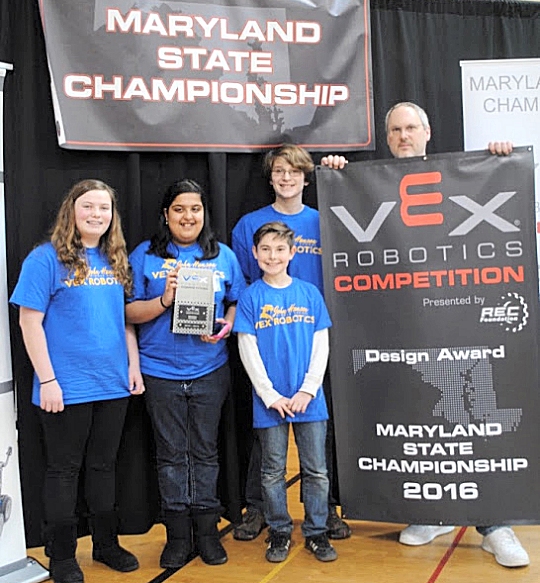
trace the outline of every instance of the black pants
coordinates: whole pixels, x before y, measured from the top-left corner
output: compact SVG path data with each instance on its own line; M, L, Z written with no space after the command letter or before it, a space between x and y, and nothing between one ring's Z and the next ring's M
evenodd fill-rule
M46 522L50 524L74 520L78 493L79 475L84 462L85 472L84 491L87 505L91 514L108 512L114 509L116 484L116 460L128 404L128 397L66 406L61 413L48 413L40 409L40 416L46 448L47 465L43 495Z

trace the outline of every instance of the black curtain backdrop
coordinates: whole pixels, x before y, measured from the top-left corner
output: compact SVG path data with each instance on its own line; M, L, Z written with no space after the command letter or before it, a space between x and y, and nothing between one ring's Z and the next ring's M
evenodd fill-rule
M35 244L45 238L61 199L73 183L87 177L99 178L115 187L120 196L120 208L130 249L153 232L157 220L159 201L166 185L179 177L190 177L204 184L209 193L213 224L222 241L229 242L231 229L240 216L272 201L271 189L260 173L262 154L186 153L131 153L61 150L57 144L45 50L36 0L0 0L0 60L14 64L4 83L5 115L4 139L8 274L9 294L15 285L22 260ZM349 160L363 160L388 156L384 131L384 114L397 101L412 100L423 106L430 116L432 131L429 153L462 150L461 79L459 60L540 57L540 3L473 0L371 0L374 105L378 148L374 153L350 152ZM142 400L134 398L131 402L119 459L119 507L123 533L144 533L158 518L158 498L150 430ZM24 351L15 310L10 309L13 365L19 412L18 423L24 510L28 546L40 546L41 496L44 457L37 418L30 403L32 369ZM233 344L232 357L234 390L224 410L220 443L221 462L220 493L229 517L237 520L243 503L243 482L247 464L251 418L250 391ZM315 188L311 184L306 191L305 203L316 206ZM317 163L323 153L314 155ZM80 533L87 532L83 522Z

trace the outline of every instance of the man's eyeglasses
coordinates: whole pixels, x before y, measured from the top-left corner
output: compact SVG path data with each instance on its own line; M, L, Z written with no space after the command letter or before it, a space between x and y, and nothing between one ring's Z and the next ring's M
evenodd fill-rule
M411 124L404 127L390 127L389 129L389 133L396 136L401 135L402 131L403 132L410 135L421 129L423 129L423 125L415 125Z
M296 178L300 176L303 172L302 170L296 169L287 169L277 168L279 169L272 170L272 174L278 176L284 176L288 173L290 177Z

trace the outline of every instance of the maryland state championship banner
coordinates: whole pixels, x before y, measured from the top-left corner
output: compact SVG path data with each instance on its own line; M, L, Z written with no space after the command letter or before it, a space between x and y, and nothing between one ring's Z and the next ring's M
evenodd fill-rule
M540 405L537 368L538 294L534 225L530 218L534 206L533 155L530 148L518 148L511 156L492 156L485 151L439 155L421 158L349 164L344 171L318 168L317 177L324 254L325 295L332 317L331 368L341 499L347 517L411 523L483 525L540 520Z
M50 73L59 144L69 149L204 151L253 151L289 140L310 149L343 150L374 149L369 12L369 0L237 0L230 2L147 0L39 0Z
M540 59L503 59L460 62L462 73L462 95L465 150L485 148L489 141L509 141L518 146L533 145L535 154L535 215L537 238L537 252L540 250Z

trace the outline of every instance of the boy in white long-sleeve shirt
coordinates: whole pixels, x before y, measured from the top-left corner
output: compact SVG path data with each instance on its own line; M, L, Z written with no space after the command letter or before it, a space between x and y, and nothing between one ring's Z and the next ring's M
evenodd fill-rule
M234 329L238 333L240 356L254 387L253 412L254 425L262 445L262 479L265 519L270 528L266 558L271 562L282 562L288 557L293 523L288 511L285 479L289 425L292 424L300 460L305 518L301 526L306 548L323 562L337 559L337 553L328 540L326 522L328 514L328 482L325 453L326 422L328 415L322 384L328 358L328 329L331 323L322 295L314 285L288 275L287 267L295 252L293 231L282 222L271 222L260 227L253 236L253 253L263 273L262 279L257 280L241 295L238 303Z

